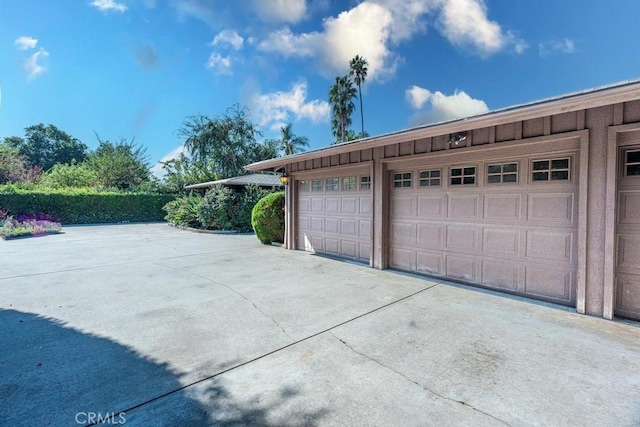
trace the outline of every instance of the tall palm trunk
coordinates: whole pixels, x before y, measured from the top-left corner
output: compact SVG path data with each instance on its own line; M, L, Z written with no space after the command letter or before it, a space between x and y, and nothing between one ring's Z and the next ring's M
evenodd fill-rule
M362 128L361 134L361 138L364 138L365 134L364 127L363 108L363 105L361 91L361 85L360 81L358 81L359 101L360 105L361 121L361 130Z

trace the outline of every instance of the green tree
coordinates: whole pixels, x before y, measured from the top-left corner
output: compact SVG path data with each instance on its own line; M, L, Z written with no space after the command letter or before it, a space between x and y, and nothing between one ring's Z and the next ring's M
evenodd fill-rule
M136 144L133 140L129 141L122 139L115 143L107 141L102 141L97 134L96 136L99 142L99 147L87 157L86 163L96 174L100 185L107 188L115 188L123 190L132 189L144 183L149 182L151 176L148 156L145 148Z
M18 149L5 143L0 144L0 184L3 184L17 182L21 182L27 169L25 160L19 153Z
M47 126L39 124L25 128L25 138L14 137L6 138L5 142L19 149L19 153L25 158L27 163L32 166L39 166L45 171L50 169L57 163L69 164L74 160L79 163L85 159L87 152L87 146L75 138L51 124Z
M70 164L56 164L48 171L43 175L41 183L46 186L54 188L85 187L93 187L97 186L99 181L97 173L86 163L77 163L73 162Z
M363 104L361 88L361 84L364 83L368 72L368 64L367 60L357 54L350 62L349 76L352 76L358 88L358 96L360 104L361 124L361 137L365 137L364 121L363 108Z
M290 123L281 128L281 132L280 139L274 140L278 151L282 151L285 155L289 155L304 151L304 148L309 146L308 138L304 136L299 136L295 135L292 131L292 124Z
M179 194L185 194L188 192L184 187L188 185L205 182L214 181L220 178L215 171L213 164L202 161L197 161L183 154L176 158L162 163L165 174L163 180L167 191Z
M203 115L191 116L187 118L177 133L184 138L184 145L188 153L194 161L210 163L215 171L219 178L227 178L248 173L242 168L247 164L273 157L277 154L272 147L258 143L255 138L261 135L257 127L251 121L245 107L235 104L226 111L224 115L213 119Z
M329 95L329 102L331 106L332 118L332 133L336 138L336 142L345 142L348 133L348 130L352 123L351 116L355 108L355 105L352 99L357 98L356 91L351 80L348 75L336 77L334 85L330 88Z

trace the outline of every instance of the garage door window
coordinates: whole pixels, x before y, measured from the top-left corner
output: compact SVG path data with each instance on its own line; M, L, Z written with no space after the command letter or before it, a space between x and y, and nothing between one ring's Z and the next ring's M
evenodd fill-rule
M559 158L561 159L538 160L532 162L532 181L555 181L570 180L570 158Z
M326 191L338 191L339 189L339 179L337 178L329 178L327 179L326 180Z
M502 164L493 164L487 166L487 182L492 184L495 183L516 183L518 179L518 163L504 163Z
M420 187L436 187L440 186L441 180L441 170L437 169L437 170L420 171L420 176L419 183Z
M640 150L635 151L627 151L625 157L625 176L640 176Z
M343 185L342 187L343 191L355 191L357 187L357 180L355 176L350 176L352 177L344 177L343 180Z
M465 167L457 167L451 168L450 173L450 185L454 186L461 185L474 185L476 181L476 166L467 166Z
M393 178L394 187L397 188L410 188L412 185L412 173L410 172L406 172L404 173L394 173Z
M323 190L323 181L321 180L312 180L311 185L311 191L314 192L322 192Z
M310 182L306 180L301 180L303 181L299 181L299 191L302 192L309 192L310 190Z
M360 190L369 190L371 186L371 180L370 176L366 175L367 176L361 176L360 179Z

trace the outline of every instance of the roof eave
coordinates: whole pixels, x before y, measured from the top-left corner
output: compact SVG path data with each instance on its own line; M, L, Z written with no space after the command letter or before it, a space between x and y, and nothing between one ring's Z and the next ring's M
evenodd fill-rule
M249 164L243 168L247 170L254 171L277 170L291 163L363 149L374 148L408 140L414 140L465 131L512 122L576 111L640 99L640 81L637 80L611 87L599 88L583 93L566 95L548 100L537 101L529 104L511 107L475 116L403 130L375 137L343 143L306 152Z

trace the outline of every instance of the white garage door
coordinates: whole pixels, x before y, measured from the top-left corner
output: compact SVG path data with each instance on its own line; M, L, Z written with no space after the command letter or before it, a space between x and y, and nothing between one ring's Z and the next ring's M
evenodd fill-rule
M359 173L353 172L347 175L337 175L297 180L298 189L297 248L317 253L327 254L365 262L370 261L371 243L372 193L370 176L367 169Z
M390 237L390 264L392 268L450 278L470 283L565 304L575 304L577 264L578 187L577 166L577 152L563 155L494 159L451 165L431 165L419 168L391 170Z

